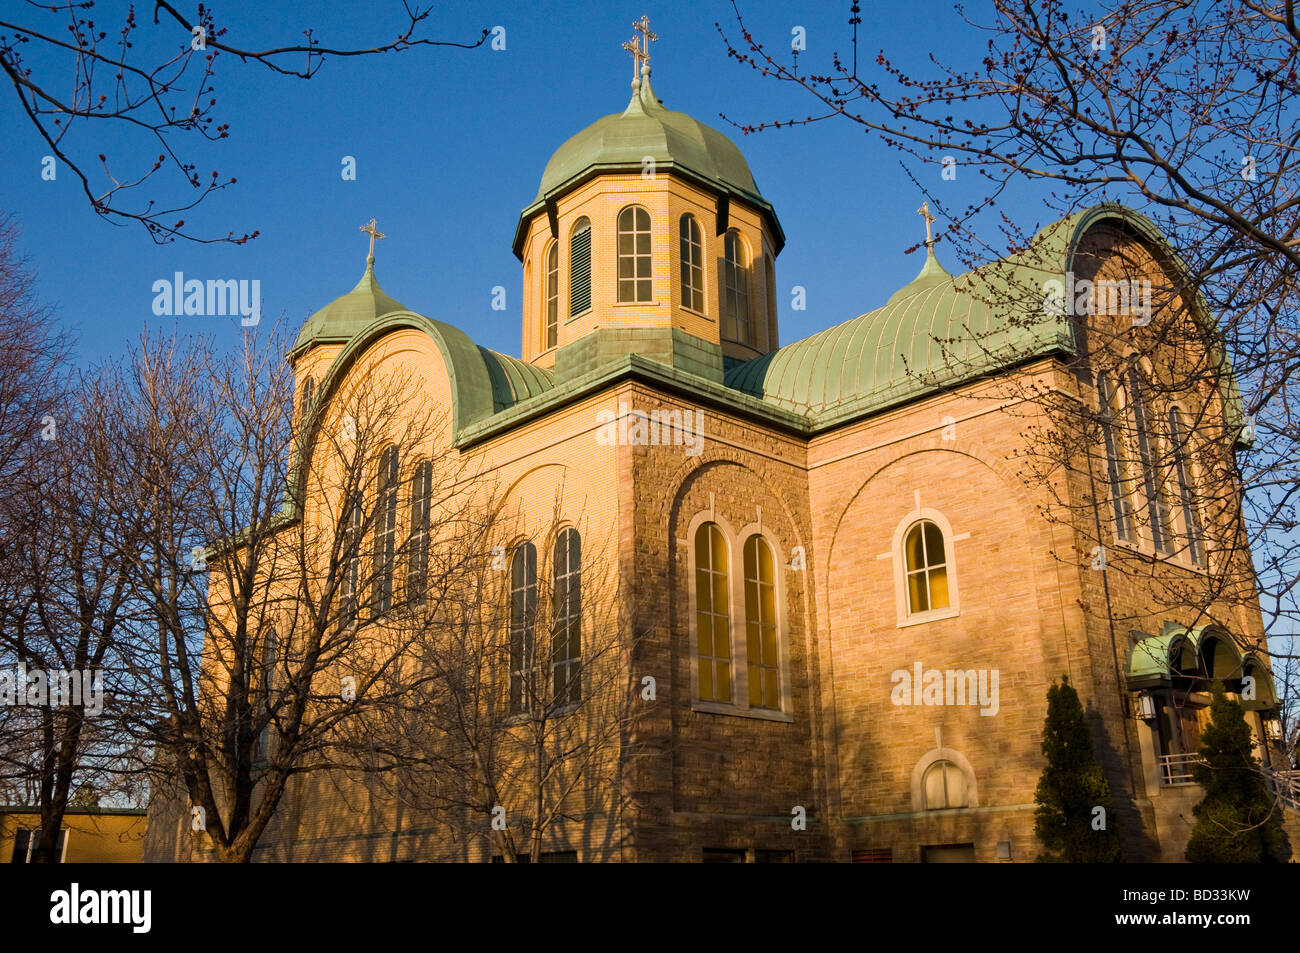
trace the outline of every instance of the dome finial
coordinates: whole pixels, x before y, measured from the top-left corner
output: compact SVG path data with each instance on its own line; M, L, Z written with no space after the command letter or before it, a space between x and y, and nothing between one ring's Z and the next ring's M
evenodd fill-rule
M635 98L639 98L643 84L648 85L650 70L649 43L658 40L658 36L650 29L648 16L644 15L632 25L637 34L630 40L622 44L622 48L630 53L634 61L634 73L632 83Z
M367 233L370 237L369 248L367 259L367 269L372 268L374 261L374 243L377 238L382 239L386 237L384 233L378 231L376 224L376 219L372 217L369 223L364 225L360 226L360 230Z
M927 247L933 246L934 242L931 233L931 225L936 219L930 212L928 206L928 201L925 201L921 207L916 212L924 218L926 225L926 238L925 243Z

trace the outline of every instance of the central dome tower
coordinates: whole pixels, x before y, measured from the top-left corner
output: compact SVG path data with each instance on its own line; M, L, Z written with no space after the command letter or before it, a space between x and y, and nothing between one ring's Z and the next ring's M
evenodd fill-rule
M563 143L546 165L535 200L521 212L512 247L524 265L523 358L564 377L586 372L626 353L637 353L721 383L725 366L755 358L777 348L774 260L785 240L772 205L761 195L742 153L729 138L688 115L667 109L651 89L648 56L636 39L627 47L639 66L627 109L600 119Z

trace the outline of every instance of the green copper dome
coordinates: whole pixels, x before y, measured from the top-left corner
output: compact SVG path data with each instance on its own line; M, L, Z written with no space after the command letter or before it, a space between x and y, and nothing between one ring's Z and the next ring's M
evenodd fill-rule
M1063 319L1051 317L1031 321L1016 317L991 302L1006 300L1011 281L1017 289L1042 280L1023 268L991 268L954 277L944 270L930 248L918 276L898 291L880 308L732 368L725 377L728 386L808 416L816 426L826 426L860 412L879 410L957 381L1010 365L1028 356L1070 349L1069 327Z
M656 172L670 171L691 180L722 197L742 201L758 209L769 221L778 250L785 240L772 206L762 197L742 152L728 137L684 113L668 110L653 92L647 74L623 113L609 114L562 143L546 165L536 199L522 212L515 239L516 254L521 248L526 222L556 199L590 177L603 172L644 171L646 158L653 158Z
M392 312L408 310L382 291L374 275L373 258L369 257L363 277L352 290L314 313L304 325L290 353L295 356L315 344L337 344L346 342L378 318Z

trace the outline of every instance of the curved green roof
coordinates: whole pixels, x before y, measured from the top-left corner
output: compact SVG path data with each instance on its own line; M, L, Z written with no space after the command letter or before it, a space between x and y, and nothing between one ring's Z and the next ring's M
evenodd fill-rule
M860 410L874 410L947 383L984 373L1034 355L1071 347L1068 325L1064 319L1039 314L1035 320L1019 320L993 304L1009 286L1031 279L1019 265L1009 272L986 268L955 277L944 270L930 248L918 277L893 294L885 306L733 368L726 376L726 385L808 415L817 423L828 423Z
M1132 228L1173 260L1174 267L1186 271L1152 221L1117 203L1102 203L1051 223L1040 231L1023 251L955 277L944 271L930 248L918 277L898 291L882 307L730 369L724 380L728 386L808 416L816 430L863 413L876 411L951 384L1053 352L1074 353L1074 343L1069 318L1043 310L1045 280L1062 278L1072 268L1080 240L1097 223L1110 218ZM1234 378L1228 373L1225 386L1230 410L1238 412Z
M406 310L405 306L396 301L383 292L374 276L373 257L368 257L365 272L355 287L349 292L312 314L304 324L289 354L296 355L314 344L345 343L377 319L389 313Z
M515 240L516 254L521 247L525 222L551 202L592 175L602 172L642 170L645 158L653 158L656 171L674 171L720 194L749 203L769 218L778 252L785 239L772 206L762 197L742 152L727 136L684 113L668 110L653 92L647 75L622 113L609 114L568 139L554 153L544 169L536 199L521 213Z

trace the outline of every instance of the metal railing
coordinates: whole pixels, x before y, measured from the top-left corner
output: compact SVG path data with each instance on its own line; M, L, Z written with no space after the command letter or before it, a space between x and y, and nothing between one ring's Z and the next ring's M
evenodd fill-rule
M1185 784L1193 783L1193 766L1204 761L1198 753L1185 753L1180 754L1159 755L1157 760L1160 772L1160 784L1165 785Z

